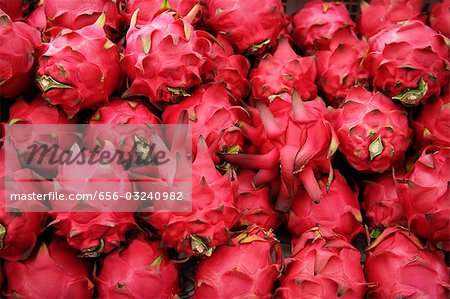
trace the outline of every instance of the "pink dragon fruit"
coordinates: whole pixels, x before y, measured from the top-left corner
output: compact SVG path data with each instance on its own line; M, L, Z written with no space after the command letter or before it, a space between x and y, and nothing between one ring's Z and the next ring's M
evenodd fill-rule
M341 108L332 110L330 114L330 120L336 130L341 145L339 149L353 168L360 171L383 172L402 162L406 151L411 143L412 135L412 131L408 125L407 114L402 107L397 106L388 98L379 92L372 93L361 87L354 87L350 91Z
M391 172L388 172L379 177L375 180L365 182L363 200L361 205L365 213L365 217L368 223L369 227L373 229L378 228L384 228L394 226L398 224L406 224L405 215L398 197L396 187L394 176ZM397 170L394 175L398 176L400 175Z
M412 125L415 135L415 144L424 147L431 144L442 147L450 147L450 135L447 133L450 132L450 94L446 94L429 101L427 104L422 106L414 120L412 121Z
M31 84L39 52L41 51L41 41L39 31L22 22L12 22L10 18L0 9L0 43L2 46L0 50L0 88L2 97L11 98L18 96L28 88Z
M411 20L420 20L424 21L424 17L421 13L423 4L421 0L371 0L370 4L365 1L361 1L361 13L359 17L358 24L359 32L367 37L371 37L383 29L390 26L390 25Z
M118 36L122 26L123 26L122 21L114 1L108 0L80 0L76 1L66 0L45 0L43 3L43 7L47 22L47 28L58 27L76 30L94 24L99 17L104 13L105 15L105 24L104 28L109 38L114 39Z
M450 0L443 0L442 2L438 2L434 3L431 9L430 14L430 22L431 28L449 38L450 38Z
M344 4L340 2L327 2L320 0L315 0L313 1L308 1L301 10L298 11L293 17L293 38L296 45L300 48L305 49L310 52L317 50L329 50L330 42L333 36L339 29L346 28L351 31L354 31L355 24L351 19L349 14Z
M401 102L405 105L416 105L420 102L424 102L433 95L439 95L442 88L448 86L449 74L449 49L442 35L437 34L434 30L419 21L409 21L404 23L391 25L369 39L369 53L364 62L369 71L373 77L373 85L390 97Z
M118 84L121 76L119 62L119 47L107 39L102 27L104 19L102 14L97 23L74 31L67 29L61 32L57 38L50 42L48 49L39 60L39 66L37 80L45 98L53 105L59 105L71 118L81 109L94 109L98 106L107 103L109 95L114 91Z
M210 1L205 1L206 11L204 18L206 24L211 27L213 31L224 36L234 47L238 53L245 53L249 54L260 53L275 45L281 32L283 31L286 21L283 6L281 0L247 1L221 0L212 0Z
M271 232L267 232L257 226L252 226L246 231L235 237L230 245L224 245L216 249L211 257L200 262L196 274L195 283L194 298L270 298L273 285L280 273L281 269L281 248L278 241Z
M345 238L326 229L317 227L311 229L303 234L301 238L293 241L292 250L292 258L285 260L287 266L284 274L280 279L280 285L275 294L275 298L293 298L297 299L316 298L363 298L366 289L366 285L362 268L360 261L361 256L360 252L345 240Z
M26 16L30 11L33 7L37 1L33 1L11 0L0 0L0 10L4 11L10 18L13 22L19 21L23 21L26 17Z
M213 84L211 85L203 86L196 90L192 96L188 97L176 105L171 105L167 106L162 115L162 121L166 124L178 124L187 114L188 124L192 124L193 154L196 155L196 141L199 140L200 134L204 137L208 146L212 152L220 153L235 152L241 152L244 147L244 137L239 127L240 120L249 121L248 115L244 108L232 104L232 100L223 84ZM214 157L215 163L219 162L217 157Z
M241 212L242 216L239 221L239 226L248 226L254 224L266 230L275 229L281 224L281 215L277 212L272 204L269 191L269 187L267 186L257 189L253 186L252 181L253 177L257 174L253 171L248 169L241 169L237 179L239 183L235 204L236 208Z
M99 297L104 298L123 297L123 296L135 298L176 298L179 291L179 275L175 263L170 260L166 252L159 248L159 242L146 240L144 237L140 236L130 241L128 246L123 249L114 251L101 260L100 265L95 274L94 279L98 292Z
M295 90L290 103L279 98L275 99L268 107L260 102L256 102L257 109L250 108L253 124L241 123L241 127L245 135L253 144L248 153L230 154L222 154L223 158L229 162L240 166L259 170L252 183L258 188L270 182L272 188L272 192L278 196L276 208L282 211L287 211L296 192L303 185L309 195L315 202L319 202L322 197L322 191L315 176L321 173L331 173L331 157L337 149L338 143L335 133L331 125L325 118L327 114L323 100L319 98L309 101L303 102Z
M450 164L450 148L439 148L428 147L423 150L422 154L408 173L402 178L398 180L397 187L397 192L408 222L408 226L412 231L425 238L436 242L439 247L450 251L450 220L448 216L450 213L450 174L449 170Z
M193 164L192 181L192 212L170 212L160 211L141 216L149 223L157 229L162 239L162 246L177 249L181 254L186 256L197 255L203 255L210 256L215 247L222 245L230 240L230 229L239 221L239 213L234 206L237 186L237 182L233 180L234 174L233 170L228 170L226 174L222 175L216 168L214 164L205 140L200 136L196 157Z
M175 12L182 17L188 15L190 11L195 5L200 2L197 0L120 0L116 2L116 3L120 11L120 13L128 25L130 25L133 13L139 8L136 21L136 25L143 26L148 23L152 21L159 13L169 10Z
M348 94L351 87L357 85L365 85L369 80L369 74L362 62L368 48L368 43L364 40L359 40L354 32L344 29L340 29L334 34L329 46L330 50L316 52L316 61L318 77L318 85L325 94L327 103L333 106L339 106Z
M10 117L8 122L10 126L14 124L20 123L29 124L60 124L60 125L67 124L71 124L75 123L75 119L69 120L66 115L55 106L50 105L50 104L42 99L42 97L37 97L30 102L26 102L23 98L16 100L10 109Z
M320 203L316 204L311 201L307 193L302 189L296 194L287 216L287 221L288 229L293 237L299 237L305 232L315 226L326 227L346 237L349 242L353 240L356 235L363 232L362 221L362 216L359 208L358 197L358 192L353 191L348 185L344 177L338 171L334 171L334 180L328 188L327 183L328 177L323 177L318 181L324 195Z
M294 89L296 89L300 96L304 100L309 100L314 99L317 95L317 88L315 84L316 72L315 62L313 57L301 57L294 52L289 43L288 39L282 38L279 42L278 47L273 56L267 53L256 68L252 70L250 76L252 88L252 97L268 105L276 97L280 97L286 101L290 101Z
M145 96L149 98L151 103L162 109L167 103L176 102L188 95L189 90L200 85L203 73L212 68L212 62L206 55L211 49L214 38L206 32L194 29L190 22L198 11L200 5L196 5L186 18L176 18L170 11L158 15L152 22L136 28L135 15L127 33L127 43L124 53L122 65L130 80L131 86L122 97L137 96Z
M365 264L365 271L366 279L373 285L368 290L366 297L371 298L447 298L450 296L450 286L449 271L444 259L444 255L441 251L430 248L425 248L414 234L405 230L397 228L388 228L372 243L368 249Z
M89 278L90 266L86 263L76 257L76 252L72 249L62 240L55 238L48 245L43 243L36 249L31 257L25 261L21 262L5 262L5 273L8 278L7 283L7 291L4 295L7 297L38 298L66 298L70 297L81 298L91 298L93 295L94 285Z

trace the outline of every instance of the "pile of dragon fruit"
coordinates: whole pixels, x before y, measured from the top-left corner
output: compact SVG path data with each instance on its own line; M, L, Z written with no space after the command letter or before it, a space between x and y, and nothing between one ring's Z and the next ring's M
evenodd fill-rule
M2 137L7 127L34 124L188 124L192 126L192 212L181 212L26 212L4 208L5 184L18 179L35 179L40 176L35 169L10 169L7 176L2 164L2 202L0 206L0 296L18 298L421 298L450 298L449 260L450 238L450 94L449 89L450 1L436 2L426 13L421 0L375 0L360 3L360 14L353 19L343 2L306 1L300 10L288 14L281 0L44 0L38 1L0 0L0 81ZM82 173L87 183L107 175L114 178L119 172L99 173L95 167L55 168L55 180L71 172ZM38 181L30 192L45 192L49 185Z

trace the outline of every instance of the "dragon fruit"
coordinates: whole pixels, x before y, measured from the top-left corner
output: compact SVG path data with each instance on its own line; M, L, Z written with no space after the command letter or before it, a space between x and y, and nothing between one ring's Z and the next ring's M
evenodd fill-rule
M367 37L371 37L381 30L394 24L411 20L420 20L425 21L421 13L423 4L421 0L371 0L370 4L364 1L361 2L361 13L359 17L358 24L359 32Z
M329 50L330 42L333 36L339 29L346 28L351 31L354 31L355 24L351 19L349 14L344 4L340 2L327 2L320 0L315 0L313 1L308 1L293 17L293 38L296 45L300 48L305 49L310 52L317 50Z
M104 28L109 38L114 40L118 35L123 26L122 21L117 8L113 1L109 0L80 0L76 1L66 0L45 0L43 3L43 8L47 21L47 28L58 27L76 30L94 24L99 17L104 13L105 15L105 24Z
M316 61L318 77L318 85L324 93L327 103L333 106L339 106L348 94L351 87L357 85L365 85L369 80L369 74L362 62L368 48L368 43L364 40L359 40L354 32L344 29L340 29L334 34L329 46L330 50L316 52Z
M0 0L0 10L4 11L10 18L13 22L19 21L23 21L26 17L26 16L34 6L36 1L11 0Z
M206 11L204 18L205 23L212 28L213 31L220 34L232 44L237 52L243 54L245 53L250 54L260 53L275 45L286 24L286 20L282 3L280 0L249 1L219 0L212 0L210 1L205 1Z
M353 168L360 171L383 172L402 162L406 151L411 143L412 135L412 130L409 128L407 114L402 107L398 106L380 92L371 93L362 87L354 87L350 91L343 104L341 109L335 109L330 112L330 120L336 130L341 145L339 149Z
M313 57L301 57L294 52L289 43L288 39L282 38L279 42L278 47L273 56L267 53L256 68L252 70L250 76L252 88L252 97L268 105L276 97L280 97L286 101L289 101L295 88L303 100L309 100L314 99L317 95L317 88L315 84L316 72L315 62Z
M57 38L50 42L47 50L39 60L39 66L37 80L45 98L53 105L59 105L71 118L81 109L94 109L100 105L106 104L109 96L116 88L120 80L119 47L107 39L102 27L104 19L103 14L96 23L78 30L71 30L67 29L61 32Z
M281 216L275 209L272 204L268 185L256 190L252 183L252 180L256 173L254 171L247 169L241 169L237 178L239 184L235 204L236 208L241 212L242 216L239 221L239 226L248 226L254 224L266 230L277 228L281 222Z
M374 180L365 182L364 187L363 200L361 205L365 213L365 217L368 223L369 227L373 229L378 228L384 228L394 226L398 224L406 224L405 215L397 194L395 180L392 173L388 172ZM398 177L400 174L397 170L394 174Z
M50 105L50 104L42 99L42 97L37 97L30 102L26 102L23 98L17 99L11 107L10 110L10 117L8 122L10 126L17 123L32 124L71 124L75 123L75 119L69 120L66 115L55 106Z
M448 216L450 213L450 174L449 170L450 164L450 148L440 148L428 147L423 150L422 154L411 169L404 177L399 179L397 183L397 193L404 210L408 222L408 226L412 231L425 238L436 242L439 247L450 251L450 220Z
M37 59L39 54L42 49L40 35L39 31L32 27L22 22L14 22L0 9L0 43L2 46L0 50L0 85L2 97L11 98L18 96L30 86L33 77Z
M409 21L404 23L391 25L373 36L369 40L369 53L364 62L369 71L373 77L373 85L390 97L401 102L405 105L416 105L420 102L424 102L433 95L439 95L442 88L448 86L449 74L449 49L445 42L444 37L420 21Z
M273 285L280 273L281 269L281 248L278 241L271 232L267 232L258 227L252 226L246 231L235 237L230 245L224 245L216 249L211 257L200 262L196 273L195 282L194 298L270 298Z
M230 240L230 229L239 221L239 213L234 206L237 187L237 183L234 179L234 171L230 169L223 175L216 169L206 143L202 136L199 138L197 150L197 154L193 163L192 182L192 212L173 212L159 211L145 215L140 216L159 231L162 241L162 246L169 248L174 248L180 252L181 256L203 255L210 256L215 247L222 245Z
M348 185L344 177L337 171L335 171L333 180L330 186L327 188L327 177L319 178L319 184L324 195L320 203L316 204L311 201L307 193L302 189L296 194L287 216L287 221L288 229L293 237L299 237L305 232L315 226L326 227L346 237L349 242L353 240L356 235L363 232L362 221L362 216L359 208L358 197L358 193L352 190Z
M434 3L431 9L430 14L430 24L433 29L442 34L448 38L450 38L450 0L443 0L442 2L438 2Z
M148 23L152 21L159 13L169 10L175 12L180 16L184 16L188 15L190 11L199 1L197 0L120 0L115 2L119 9L121 15L124 19L128 25L130 25L133 13L139 8L136 21L136 25L143 26Z
M48 245L43 243L36 249L31 257L25 261L21 262L5 262L5 273L8 278L6 297L39 298L66 298L70 297L83 298L91 298L93 295L94 285L89 278L90 266L86 263L76 257L76 253L62 240L55 238Z
M345 238L326 229L317 227L311 229L303 234L301 238L293 241L292 248L292 257L286 260L287 266L284 274L280 279L280 285L275 294L275 298L294 298L298 299L315 298L363 298L366 289L366 285L362 267L360 263L361 253L344 239Z
M180 122L187 112L188 124L192 124L193 154L196 155L196 141L199 140L200 134L204 137L210 150L217 153L238 152L242 151L244 144L244 137L239 127L240 120L249 120L247 113L244 108L232 104L232 100L223 84L213 84L211 85L203 86L196 90L192 96L188 97L176 105L171 105L167 106L162 115L162 121L166 124L176 124ZM218 163L218 158L214 157L215 162Z
M116 250L108 255L100 261L100 265L95 274L94 279L98 292L98 296L102 298L109 298L121 296L136 298L176 298L176 295L179 291L179 275L175 263L170 260L166 252L159 248L159 242L146 240L144 237L140 236L130 241L128 246L120 250Z
M136 96L145 96L149 98L151 103L162 110L167 103L176 102L188 95L189 90L200 85L203 73L212 68L212 61L206 55L210 50L214 39L209 33L194 29L190 22L199 10L199 5L196 5L186 18L176 18L172 12L160 13L152 22L136 28L135 14L127 34L127 43L122 61L122 65L130 80L131 84L130 88L124 93L123 97Z
M241 123L241 127L245 135L252 143L252 149L245 153L223 154L222 157L227 161L239 166L259 170L252 182L257 189L270 183L274 195L278 196L276 208L281 211L287 211L297 190L303 185L313 201L319 202L322 197L322 191L314 175L322 173L331 173L331 158L338 146L338 141L335 133L331 125L325 118L327 112L323 101L319 98L309 101L303 102L296 91L294 91L291 101L287 102L279 98L275 99L268 107L260 102L256 102L257 109L249 109L253 120L253 124Z
M415 135L415 144L424 147L430 144L443 147L450 147L450 135L447 133L450 132L450 95L446 94L429 101L427 104L422 106L414 120L412 121L412 125Z
M449 270L445 263L443 252L424 247L416 236L410 232L399 228L388 228L369 246L365 263L365 273L367 281L372 283L372 287L368 289L366 296L370 298L447 298L450 296L450 287Z

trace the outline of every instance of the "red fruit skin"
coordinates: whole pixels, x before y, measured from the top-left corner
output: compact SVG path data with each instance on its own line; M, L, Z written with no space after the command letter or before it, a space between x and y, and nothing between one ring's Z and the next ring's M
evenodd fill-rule
M374 35L383 29L397 23L412 20L420 20L425 22L425 16L421 14L423 5L422 0L373 0L368 3L364 1L361 3L361 13L358 20L358 29L360 33L368 38Z
M387 172L375 180L365 182L363 200L361 204L362 207L365 212L365 218L368 222L369 228L373 229L378 228L382 229L400 224L401 225L406 225L406 218L402 206L398 197L394 176L391 172ZM395 177L400 177L399 173L396 170Z
M450 94L444 94L432 100L428 101L426 105L422 105L418 111L417 116L412 121L412 128L414 129L415 145L423 148L429 145L433 145L441 147L450 147L450 136L448 133L450 130Z
M240 216L238 211L235 207L235 200L237 188L237 181L232 179L235 175L233 171L229 170L224 174L220 173L216 168L209 151L205 140L201 137L199 141L197 153L192 168L192 212L169 212L159 211L142 216L150 224L157 229L162 239L162 246L165 248L176 248L183 256L204 255L209 256L214 248L227 243L231 237L230 229L238 222Z
M348 185L344 177L336 170L334 172L334 179L329 188L327 190L327 182L328 178L324 177L319 180L319 185L321 186L323 197L319 203L315 203L311 201L306 191L300 189L298 193L296 194L287 216L287 220L288 230L294 238L298 238L304 233L313 227L318 226L328 228L344 236L350 243L354 237L363 231L363 227L361 223L362 219L358 201L358 192L353 191Z
M396 297L421 298L448 298L450 295L449 269L445 263L443 251L424 248L419 239L413 233L397 228L388 228L370 245L365 263L365 273L367 281L372 285L368 290L366 296L370 298L392 298ZM395 272L395 276L390 274Z
M444 37L419 21L410 21L403 24L394 24L377 33L369 39L369 52L364 62L373 78L373 85L388 96L400 100L404 105L413 106L424 102L432 96L441 94L441 88L448 86L449 72L449 50ZM426 92L410 91L418 88L421 79L427 86ZM409 96L402 94L410 90Z
M247 169L242 169L239 173L237 179L239 183L235 205L242 215L239 221L239 226L248 226L254 224L266 230L272 229L274 230L281 224L281 216L272 204L270 194L269 187L267 186L257 189L253 185L252 180L257 172Z
M123 26L123 21L116 6L113 1L107 0L80 0L76 1L66 0L45 0L43 3L43 8L47 22L47 28L58 27L77 30L95 23L102 13L104 13L106 18L104 30L106 31L108 37L113 40L117 38Z
M40 57L37 80L42 91L44 98L54 105L59 105L71 119L81 109L94 109L108 102L108 96L115 90L121 79L121 73L119 63L119 47L107 39L102 27L98 23L73 31L68 29L63 31L53 40L49 43L47 51Z
M37 97L30 102L26 102L23 98L17 99L11 107L10 110L9 126L17 123L30 124L54 124L59 125L70 124L74 124L76 120L74 119L69 120L66 115L55 106L50 105L50 104L42 99L42 97Z
M194 294L193 298L271 298L272 287L280 273L281 269L281 248L278 241L271 232L265 232L260 228L252 226L245 232L233 239L231 245L224 245L216 249L211 257L200 262L196 273Z
M90 298L93 296L94 286L89 277L89 265L82 260L76 257L76 252L72 249L61 239L55 238L48 245L43 243L36 249L31 257L25 261L21 262L5 262L5 273L8 278L7 285L7 291L3 294L8 297L39 298L47 298L51 299L64 298Z
M445 248L448 252L450 249L450 220L448 216L450 213L450 189L449 185L450 179L450 148L437 148L431 146L424 149L421 155L412 168L405 176L397 181L397 192L408 222L408 226L411 230L427 240L434 241L439 248Z
M113 251L101 260L98 268L94 277L94 281L98 291L98 296L102 298L176 298L177 294L180 290L179 283L179 274L175 263L170 260L166 252L160 249L160 243L156 241L150 241L141 236L131 240L128 246L123 249Z
M293 89L296 89L302 100L313 100L317 95L317 88L315 84L316 74L316 69L315 62L313 57L302 57L296 54L290 45L288 39L282 37L277 48L273 55L269 53L264 56L258 66L250 72L250 76L253 98L262 102L268 105L272 102L274 97L280 97L285 100L289 101L292 95Z
M25 3L21 0L0 0L0 10L1 10L7 14L13 22L22 21L25 19L26 10L30 8L29 7L32 1L25 1Z
M339 150L344 154L347 160L353 168L360 171L373 172L383 172L402 162L406 151L411 143L412 135L412 130L409 128L407 114L402 107L396 105L388 98L379 92L372 93L361 87L354 87L350 91L343 104L342 108L330 110L329 119L336 131L340 142ZM381 140L382 147L380 147L378 136Z
M293 33L292 33L294 42L298 47L313 53L314 50L329 50L330 41L335 33L342 28L347 28L354 32L355 23L351 19L349 14L345 6L342 2L327 2L320 0L316 0L312 1L308 1L293 17Z
M280 279L280 286L275 293L275 298L291 298L295 299L318 298L363 298L366 288L366 284L362 268L360 261L361 255L359 251L346 241L344 237L334 233L326 228L320 228L316 227L304 233L300 239L294 239L292 242L292 257L284 261L287 265L284 275Z
M279 36L283 30L286 24L286 20L281 0L248 1L218 0L212 0L210 1L205 1L206 11L204 18L205 23L216 33L221 35L232 44L237 53L257 54L263 52L268 48L276 45Z
M430 22L431 28L449 38L450 38L450 0L443 0L442 2L438 2L434 3L431 9L430 14Z
M1 96L7 98L12 98L17 96L29 88L32 81L38 56L42 49L42 44L39 31L32 27L22 22L14 22L0 9L0 43L2 46L0 50L0 80Z
M131 19L134 12L139 9L136 22L137 26L143 26L147 23L151 22L158 14L169 9L182 17L187 15L190 11L199 1L197 0L172 0L168 1L168 7L164 7L164 1L142 0L120 0L116 2L116 3L122 17L125 21L127 25L130 25Z
M241 152L244 147L244 137L239 127L239 121L249 121L248 115L244 108L233 103L233 99L230 97L224 84L219 83L203 86L198 89L190 96L186 98L178 104L167 106L163 112L161 121L165 124L177 124L181 122L187 112L187 124L192 125L193 155L196 156L197 148L197 140L202 136L204 137L208 146L212 152L219 153L223 153L231 150ZM215 162L219 163L219 157L214 157Z

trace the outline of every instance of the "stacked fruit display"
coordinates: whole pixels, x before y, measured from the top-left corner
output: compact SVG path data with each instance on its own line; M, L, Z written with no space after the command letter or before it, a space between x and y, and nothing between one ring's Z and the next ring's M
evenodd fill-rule
M44 0L38 1L0 0L0 95L2 134L0 225L0 295L7 297L40 298L401 298L449 298L450 206L450 39L450 1L436 2L427 13L421 0L374 0L362 3L359 15L353 20L343 2L307 1L300 10L289 15L281 0L240 1L232 0ZM90 182L120 177L127 169L94 165L60 165L51 170L53 178L47 181L39 176L39 169L22 168L20 159L11 159L6 168L4 128L24 124L188 124L192 126L192 212L84 212L80 210L29 212L5 209L5 187L14 180L36 180L31 192L42 193L65 188L64 179L84 177L80 191L93 191ZM79 144L114 144L115 132L93 132ZM134 191L137 185L130 183L116 184L123 191Z

